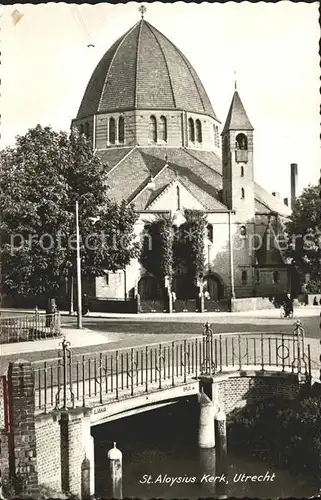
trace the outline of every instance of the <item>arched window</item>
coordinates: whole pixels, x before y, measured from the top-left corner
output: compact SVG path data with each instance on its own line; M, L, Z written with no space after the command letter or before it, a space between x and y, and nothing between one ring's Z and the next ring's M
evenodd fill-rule
M244 199L245 197L245 191L243 187L241 189L241 199Z
M84 126L82 123L80 126L80 135L84 134Z
M213 228L212 224L208 224L207 227L207 236L208 240L212 243L213 241Z
M150 225L146 224L145 223L144 228L142 235L142 249L144 253L145 253L150 250L151 250L152 246L152 237L150 233Z
M214 124L213 126L214 142L215 147L217 144L217 132L216 127Z
M236 136L236 149L243 150L247 150L248 148L247 137L242 133L241 133Z
M280 273L278 271L274 271L273 274L273 283L278 284L280 281Z
M194 120L191 118L189 118L188 123L189 141L194 142L195 140L195 135Z
M241 175L240 173L241 177L244 177L244 168L245 167L241 166Z
M163 116L160 117L159 132L159 139L165 142L167 141L167 121L165 117Z
M247 233L247 230L245 225L242 225L240 228L240 233L241 237L246 237Z
M115 120L112 116L109 121L109 143L111 144L115 144L116 136L116 131Z
M217 136L217 145L219 149L220 147L220 138L218 126L216 126Z
M176 188L176 196L177 206L177 210L180 210L180 189L178 185Z
M86 122L85 125L85 134L88 139L89 137L89 122Z
M197 119L195 123L196 125L196 140L198 143L202 143L202 127L201 123L199 119Z
M124 143L124 117L122 116L120 116L118 122L118 142L120 143Z
M242 272L241 279L243 285L247 284L247 278L248 280L247 271L243 270Z
M260 274L259 270L256 270L256 283L259 284L260 284Z
M153 116L150 116L149 131L149 137L150 141L155 142L157 142L157 124L155 116L151 115Z

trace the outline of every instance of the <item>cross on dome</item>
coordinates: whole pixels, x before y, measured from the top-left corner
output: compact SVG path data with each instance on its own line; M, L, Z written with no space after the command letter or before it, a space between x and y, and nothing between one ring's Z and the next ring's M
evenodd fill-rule
M143 5L141 5L138 10L141 14L141 18L144 19L144 15L147 10L147 8Z

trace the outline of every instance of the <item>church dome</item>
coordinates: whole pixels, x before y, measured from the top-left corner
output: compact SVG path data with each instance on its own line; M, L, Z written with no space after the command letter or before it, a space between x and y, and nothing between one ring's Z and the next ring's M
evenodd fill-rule
M96 114L138 109L155 109L182 110L187 112L204 114L216 119L214 111L204 88L195 70L179 49L149 23L142 19L114 43L101 59L94 71L88 84L78 112L77 119L82 119Z

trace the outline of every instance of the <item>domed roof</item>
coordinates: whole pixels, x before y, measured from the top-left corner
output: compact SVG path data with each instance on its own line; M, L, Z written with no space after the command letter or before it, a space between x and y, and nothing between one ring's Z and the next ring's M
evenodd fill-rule
M193 67L182 53L162 34L147 22L142 19L112 45L102 58L93 73L87 87L78 112L77 118L83 118L98 113L135 109L177 109L204 114L216 118L214 111L204 88Z

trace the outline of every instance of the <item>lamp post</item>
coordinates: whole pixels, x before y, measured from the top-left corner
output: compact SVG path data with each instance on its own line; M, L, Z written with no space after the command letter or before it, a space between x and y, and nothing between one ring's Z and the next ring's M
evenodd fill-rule
M76 236L77 258L77 313L77 328L80 329L82 328L82 297L81 274L81 265L80 248L80 244L79 221L79 212L78 201L76 201L76 210L75 214L76 218Z

